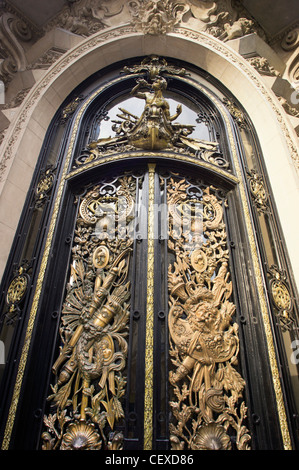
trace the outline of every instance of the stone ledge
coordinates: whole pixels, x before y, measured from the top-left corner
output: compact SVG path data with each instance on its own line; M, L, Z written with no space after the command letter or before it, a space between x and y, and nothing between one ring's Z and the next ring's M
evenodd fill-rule
M240 38L227 41L227 45L228 45L246 59L258 56L265 58L274 69L281 74L284 72L286 65L274 50L260 37L256 33L252 33L247 35Z
M51 50L59 50L63 53L75 46L79 44L84 38L81 36L60 28L56 28L48 32L31 47L26 53L26 57L28 64L32 64L40 59L46 53Z

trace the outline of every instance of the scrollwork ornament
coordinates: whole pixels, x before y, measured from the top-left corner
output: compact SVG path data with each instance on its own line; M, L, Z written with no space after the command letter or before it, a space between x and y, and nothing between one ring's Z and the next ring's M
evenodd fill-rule
M44 416L45 429L42 434L42 449L55 450L113 450L122 448L123 434L115 430L116 425L124 418L122 399L126 385L125 370L128 346L127 342L130 298L130 282L128 276L133 240L128 231L127 237L101 237L97 229L100 225L105 234L107 215L116 215L119 207L114 196L118 195L124 199L129 198L135 200L136 183L133 177L126 176L104 182L91 189L82 200L76 224L69 281L61 314L60 334L62 345L57 358L53 365L54 383L51 387L52 393L48 398L49 404L49 413Z
M223 101L234 120L240 128L246 128L246 122L244 113L236 106L233 102L226 98L224 98Z
M281 46L284 50L289 51L294 49L298 46L299 42L299 27L297 27L285 34L281 43Z
M274 306L279 323L283 331L288 330L293 326L294 320L292 313L293 307L293 302L289 287L287 283L287 277L285 271L279 269L276 265L272 265L268 271L270 278L269 282L271 299Z
M262 176L258 174L255 170L250 170L252 171L247 171L250 191L252 198L258 212L263 214L269 210L268 201L268 197Z
M8 311L5 316L6 316L6 323L8 324L14 322L16 317L20 311L20 306L25 296L28 289L30 277L26 271L26 265L20 265L15 275L11 281L7 289L6 296L6 302L8 306Z
M83 96L79 95L81 96L79 96L75 98L63 108L61 116L61 123L63 124L67 123L66 122L70 117L70 116L74 114L80 103L83 99Z
M41 175L36 187L35 193L36 197L35 203L36 207L40 206L44 203L52 189L54 183L55 177L55 171L53 167L48 167Z

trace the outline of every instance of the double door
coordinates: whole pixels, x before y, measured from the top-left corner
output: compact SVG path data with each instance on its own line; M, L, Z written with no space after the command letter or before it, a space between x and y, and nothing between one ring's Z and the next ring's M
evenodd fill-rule
M247 422L246 387L239 358L240 341L228 243L228 233L225 214L228 204L225 190L205 181L198 175L150 163L130 171L106 176L99 183L89 186L77 202L77 211L69 269L59 326L59 345L52 368L51 384L45 412L41 441L43 449L143 449L148 450L171 449L185 450L220 449L248 449L252 444Z

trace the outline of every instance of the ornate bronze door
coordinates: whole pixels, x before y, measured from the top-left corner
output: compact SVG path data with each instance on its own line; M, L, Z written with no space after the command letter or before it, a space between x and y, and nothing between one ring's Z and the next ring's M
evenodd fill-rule
M147 167L107 179L89 189L79 204L67 291L62 311L60 330L61 350L53 366L54 376L49 411L44 420L47 429L42 436L45 448L62 449L168 449L247 449L250 445L250 436L246 426L246 407L243 395L245 383L238 369L239 338L235 315L226 227L224 221L226 195L221 189L205 183L198 177L185 175L151 163Z

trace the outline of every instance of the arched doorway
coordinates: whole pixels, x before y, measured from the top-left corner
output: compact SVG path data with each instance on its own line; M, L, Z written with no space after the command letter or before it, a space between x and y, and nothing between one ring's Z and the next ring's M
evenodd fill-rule
M47 201L49 231L45 241L40 235L26 250L42 254L35 290L40 297L39 306L31 299L36 316L26 378L21 400L28 417L25 426L19 423L14 439L15 446L57 448L108 448L123 447L129 449L200 449L215 445L221 448L277 448L291 444L284 405L276 406L283 393L275 378L277 368L267 305L258 305L265 296L260 283L265 271L258 263L261 252L254 237L253 206L262 211L268 202L262 189L264 182L252 167L247 182L245 175L248 164L246 152L250 133L244 115L227 99L223 101L193 77L185 69L155 57L129 63L122 71L125 75L111 76L86 97L78 97L63 112L60 123L70 117L55 165L48 165L38 175L34 203L37 210ZM288 324L295 326L294 305L276 306L277 317L292 339ZM43 208L32 221L32 231L38 232L47 213ZM26 302L23 296L9 304L8 318ZM15 276L34 276L30 264ZM113 136L105 134L105 122L112 123ZM145 101L140 111L130 94ZM265 249L274 258L275 249L269 242ZM41 378L32 391L31 382L36 375ZM278 277L278 289L288 285ZM241 119L240 131L234 123ZM54 408L48 408L48 395Z

